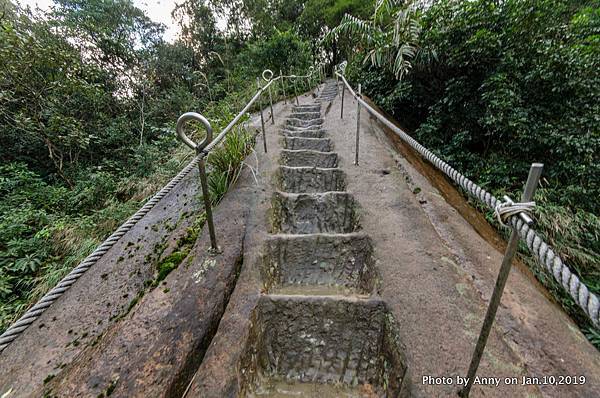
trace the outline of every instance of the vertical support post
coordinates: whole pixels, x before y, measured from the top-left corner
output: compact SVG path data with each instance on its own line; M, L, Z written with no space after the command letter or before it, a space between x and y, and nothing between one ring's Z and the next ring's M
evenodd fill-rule
M216 252L218 251L218 248L216 240L216 235L214 226L212 210L209 190L207 180L205 160L206 153L200 153L198 163L199 171L202 193L206 215L206 221L208 226L211 244L211 249Z
M475 349L472 357L467 376L467 385L459 392L459 396L464 398L468 397L482 356L499 306L505 285L511 269L512 261L517 249L518 241L519 237L517 229L513 227L493 292ZM521 198L521 202L528 202L532 199L539 182L543 168L543 164L537 163L532 163L526 184Z
M284 104L287 105L287 99L285 89L285 79L282 74L282 71L280 70L281 81L283 92L284 100Z
M271 118L272 124L275 124L274 118L273 105L272 95L271 90L271 86L269 85L268 89L270 104Z
M342 81L342 88L341 105L341 116L340 114L341 119L343 119L344 105L345 86L345 85Z
M296 77L294 77L294 92L297 106L298 104L299 106L299 101L297 89Z
M264 118L263 114L261 97L259 95L258 103L260 110L260 115L262 131L263 141L264 152L266 153L267 151L266 134L265 129ZM260 80L257 76L256 82L257 80L257 86L260 91L261 89Z
M360 117L361 105L359 100L361 96L361 85L359 82L358 86L357 107L357 120L356 141L355 162L354 164L358 166L359 164L359 144L360 122Z
M176 128L176 132L179 139L186 145L195 151L198 157L198 164L201 188L209 231L211 244L211 251L215 252L219 252L217 244L211 205L210 194L208 186L206 171L205 158L208 154L204 149L212 140L212 128L208 120L200 114L192 112L187 112L180 116L177 121ZM184 127L185 123L190 120L198 121L202 123L206 131L206 135L203 141L199 143L195 143L185 134Z

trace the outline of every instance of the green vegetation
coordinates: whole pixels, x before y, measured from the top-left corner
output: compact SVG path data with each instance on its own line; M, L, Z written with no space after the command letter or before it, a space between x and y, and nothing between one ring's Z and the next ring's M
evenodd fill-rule
M174 126L179 114L192 110L200 112L210 120L215 131L222 129L251 97L256 89L255 79L266 68L302 75L313 62L313 47L290 26L267 26L257 34L231 29L221 31L216 28L216 13L224 12L218 1L184 3L173 12L182 27L182 37L174 43L166 43L161 36L164 27L152 22L129 0L57 0L52 12L46 15L20 7L6 0L0 2L0 332L61 279L186 164L193 154L175 139ZM240 162L252 144L249 133L239 130L228 137L223 147L209 156L210 185L213 199L217 202L238 175ZM162 267L158 274L164 276L174 264Z
M536 196L538 229L593 292L600 294L600 224L599 213L600 133L598 128L600 87L600 8L596 2L548 0L510 0L502 2L442 0L425 9L414 3L382 0L378 2L379 10L366 22L347 16L336 34L359 39L360 52L353 46L345 48L350 61L347 73L351 80L363 83L363 91L404 125L422 143L469 177L498 196L506 194L518 199L531 162L543 162L545 167L542 185ZM526 260L540 280L554 293L557 299L588 333L588 337L598 346L598 332L592 330L585 316L549 274L526 255ZM397 52L398 57L376 55L391 49ZM399 59L403 59L404 69L398 66ZM488 212L489 222L496 223Z
M255 79L265 69L303 75L315 59L327 60L330 67L348 58L347 74L354 83L361 82L365 93L403 124L421 142L494 194L518 197L530 163L538 160L546 164L542 189L536 194L538 229L591 289L600 294L600 229L599 208L600 136L598 129L600 86L600 9L596 2L556 0L508 0L503 2L442 0L425 7L422 2L347 0L183 0L172 13L181 26L181 38L170 44L161 38L164 27L151 21L129 0L58 0L49 15L22 9L7 0L0 0L0 330L4 329L55 284L190 160L191 152L175 140L174 125L179 114L193 110L206 115L217 132L229 122L257 89ZM239 128L208 158L210 195L216 204L239 175L241 163L253 145L251 133ZM599 337L566 293L527 256L532 269L598 346ZM174 253L157 265L158 280L164 277L186 257L204 220L201 215ZM273 95L280 98L282 88L277 84ZM217 28L217 20L225 21L226 29ZM201 128L191 136L201 140Z

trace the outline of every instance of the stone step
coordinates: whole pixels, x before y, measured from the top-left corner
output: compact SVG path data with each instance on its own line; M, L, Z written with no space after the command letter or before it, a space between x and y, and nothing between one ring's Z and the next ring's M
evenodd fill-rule
M305 166L324 168L335 168L338 164L338 155L333 152L323 152L311 150L287 150L285 149L281 151L280 162L283 165L293 167L300 167Z
M324 119L320 118L316 119L306 120L295 118L287 118L286 121L286 126L303 127L313 126L317 125L321 125L324 123Z
M311 138L321 138L325 137L326 131L321 129L315 129L299 130L299 131L283 129L281 130L281 134L288 137Z
M292 108L292 112L320 112L321 106L320 104L312 104L310 105L294 105Z
M357 207L358 206L352 195L346 192L311 193L313 194L275 192L272 199L271 223L272 227L271 232L276 233L304 234L325 232L330 233L347 233L356 231L359 227Z
M253 317L253 324L248 343L242 358L241 371L243 378L242 396L256 396L269 381L286 381L292 383L340 384L352 387L362 386L374 396L403 397L408 396L408 385L402 385L407 367L401 344L384 302L379 299L360 299L341 297L317 296L266 295L261 297Z
M310 150L314 150L324 152L331 152L333 148L333 145L330 139L326 138L315 138L299 137L295 137L283 136L283 145L285 149L296 150L305 149Z
M345 191L346 185L345 174L338 168L299 167L280 166L276 174L277 185L281 191L295 193L308 193L338 191Z
M261 276L265 292L273 292L290 286L303 287L311 287L318 286L343 288L355 293L369 294L377 290L378 281L373 254L373 246L370 238L366 234L353 232L345 234L318 233L308 234L277 234L269 236L266 241L260 263Z
M292 112L290 116L290 118L294 118L298 119L307 120L320 119L321 117L320 111L316 111L318 112Z
M287 125L283 127L283 130L297 132L303 132L311 130L322 130L322 124L316 124L318 125L303 126L305 127Z

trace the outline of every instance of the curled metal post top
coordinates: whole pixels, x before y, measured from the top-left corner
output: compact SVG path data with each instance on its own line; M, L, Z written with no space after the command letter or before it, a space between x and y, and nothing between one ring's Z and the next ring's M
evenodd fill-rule
M203 116L195 112L188 112L183 114L178 118L176 126L176 130L178 138L185 144L189 147L197 152L202 151L212 140L212 135L213 131L209 121ZM206 131L206 136L202 142L197 143L192 140L185 134L184 127L186 122L193 120L202 123Z
M262 74L262 78L267 82L271 81L273 78L274 73L269 69L265 69Z

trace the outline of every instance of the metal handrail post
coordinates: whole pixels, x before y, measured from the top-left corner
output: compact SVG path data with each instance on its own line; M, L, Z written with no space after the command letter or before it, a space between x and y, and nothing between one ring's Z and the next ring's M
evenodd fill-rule
M211 245L211 249L215 252L219 250L217 245L215 228L214 225L212 210L212 206L210 198L210 192L208 186L205 161L204 156L205 158L206 153L199 153L199 158L198 165L203 198L205 211L206 215L206 220L208 227L210 237Z
M285 89L285 79L282 74L282 72L280 69L280 74L282 87L284 100L284 104L287 105L287 99Z
M296 78L294 77L293 83L294 87L294 92L297 106L298 104L299 106L299 102L297 88Z
M342 88L341 105L341 116L340 114L341 119L343 119L344 105L345 86L344 83L343 85L342 83ZM337 75L336 76L337 78Z
M267 148L266 137L264 119L262 107L262 100L261 102L259 98L258 103L260 110L261 127L262 129L263 142L264 152L267 153ZM256 80L257 82L257 86L260 92L261 89L260 80L257 76Z
M263 71L262 76L266 83L267 83L267 87L268 91L270 104L271 118L272 124L274 124L273 100L272 99L271 84L273 80L273 75L274 75L272 71L268 69L267 69Z
M360 122L360 118L361 104L359 99L361 98L361 85L359 82L358 87L357 108L357 121L356 138L356 142L355 161L355 165L359 165L359 144Z
M271 90L271 86L269 86L268 89L270 104L271 118L272 124L275 124L274 118L273 105L272 95Z
M512 266L512 260L517 250L518 245L519 235L517 228L513 227L493 292L484 320L478 340L472 357L467 376L467 385L460 391L459 396L464 398L468 397L482 356L500 303L504 288ZM543 164L535 163L531 166L526 184L522 195L521 202L530 202L532 199L539 182L543 168Z
M208 152L205 152L205 148L213 141L212 132L212 128L208 120L198 113L188 112L180 116L176 125L176 131L179 139L184 142L187 146L196 151L198 158L198 164L202 193L211 243L211 249L216 252L218 251L210 197L210 192L208 186L205 161ZM196 143L187 136L184 131L184 124L190 120L200 121L204 125L206 132L206 137L202 142Z

